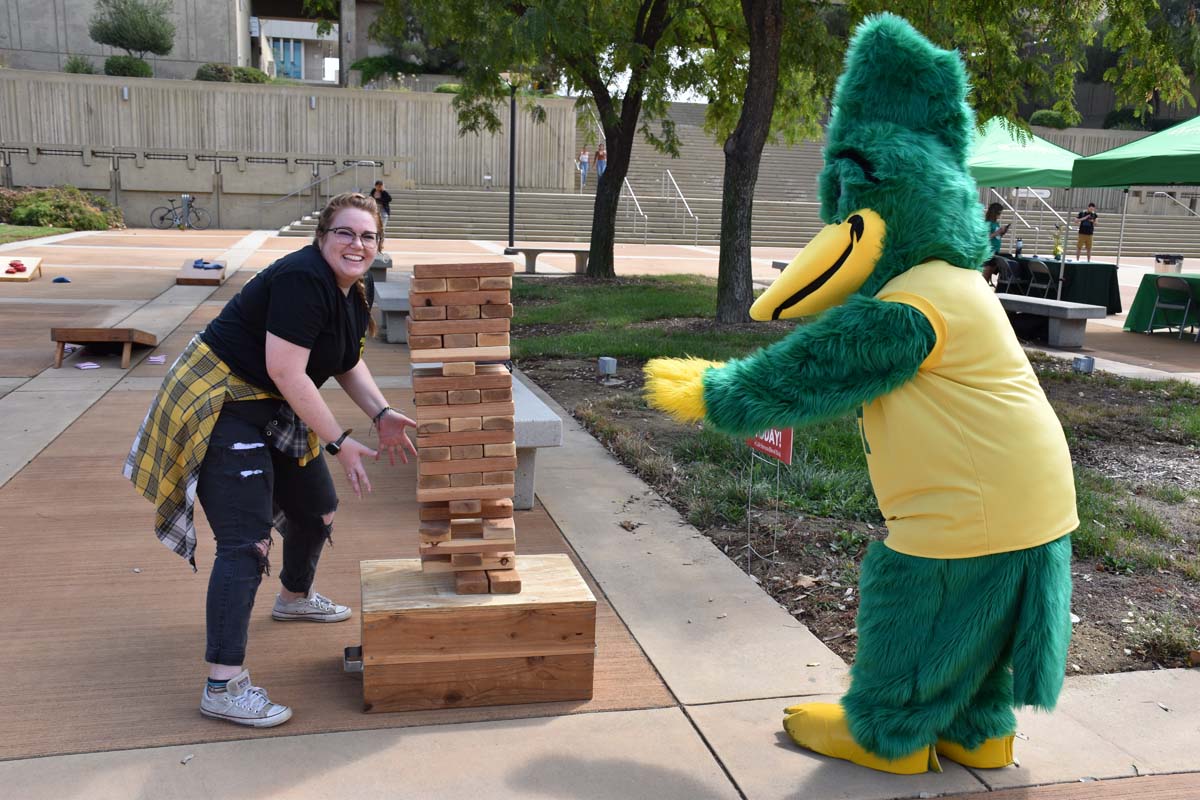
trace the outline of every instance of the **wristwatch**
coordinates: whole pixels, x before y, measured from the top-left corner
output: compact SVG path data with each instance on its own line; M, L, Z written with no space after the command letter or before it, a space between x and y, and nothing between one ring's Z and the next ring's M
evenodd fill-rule
M327 443L325 446L325 450L330 454L335 456L339 453L344 441L352 431L352 429L346 429L338 438L336 441Z

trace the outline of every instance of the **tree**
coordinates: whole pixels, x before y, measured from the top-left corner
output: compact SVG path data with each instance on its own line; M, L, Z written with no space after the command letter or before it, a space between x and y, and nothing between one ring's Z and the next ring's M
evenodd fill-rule
M172 7L169 0L98 0L95 13L89 21L89 36L98 43L125 50L128 55L141 59L148 53L163 56L171 52L176 28L168 17Z

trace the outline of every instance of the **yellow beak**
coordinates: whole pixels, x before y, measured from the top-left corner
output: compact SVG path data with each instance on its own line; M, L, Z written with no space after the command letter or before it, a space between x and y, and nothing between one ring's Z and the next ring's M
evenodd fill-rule
M869 209L860 209L852 214L841 224L827 226L795 257L778 278L751 307L750 316L755 320L762 321L809 316L842 303L868 279L881 255L886 225L878 214Z

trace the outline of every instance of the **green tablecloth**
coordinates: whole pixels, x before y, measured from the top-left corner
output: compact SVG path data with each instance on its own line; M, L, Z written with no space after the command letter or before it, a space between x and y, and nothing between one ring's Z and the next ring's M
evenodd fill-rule
M1108 314L1121 313L1122 307L1116 265L1111 263L1074 261L1068 260L1065 264L1065 278L1062 289L1061 300L1101 306L1106 308ZM1044 262L1055 277L1059 276L1059 264L1058 260L1036 259ZM1025 262L1033 259L1023 256L1016 261L1024 267Z
M1124 330L1136 332L1145 332L1150 322L1157 294L1155 280L1159 275L1152 273L1144 275L1124 325ZM1174 326L1178 326L1182 312L1177 311L1159 310L1155 318L1156 326L1164 326L1168 320ZM1200 289L1200 273L1171 274L1171 276L1180 278ZM1189 324L1200 324L1200 310L1194 306L1189 313ZM1176 301L1183 302L1186 297L1181 293L1171 293L1166 296L1172 302Z

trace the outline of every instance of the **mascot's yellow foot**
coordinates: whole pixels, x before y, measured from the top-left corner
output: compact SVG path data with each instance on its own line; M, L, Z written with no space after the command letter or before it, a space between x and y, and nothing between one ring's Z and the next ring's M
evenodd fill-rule
M933 747L927 746L899 759L886 759L870 753L860 746L851 735L841 706L833 703L807 703L785 708L784 728L792 739L802 747L824 755L850 761L858 765L885 772L908 775L924 773L930 770L942 772Z
M976 768L1001 768L1014 764L1013 750L1014 736L1008 736L988 739L971 751L958 744L940 739L936 742L936 753L964 766Z
M722 366L719 362L696 359L654 358L644 366L645 382L645 397L648 404L669 414L680 421L691 422L702 420L706 412L704 397L703 374L708 368Z

